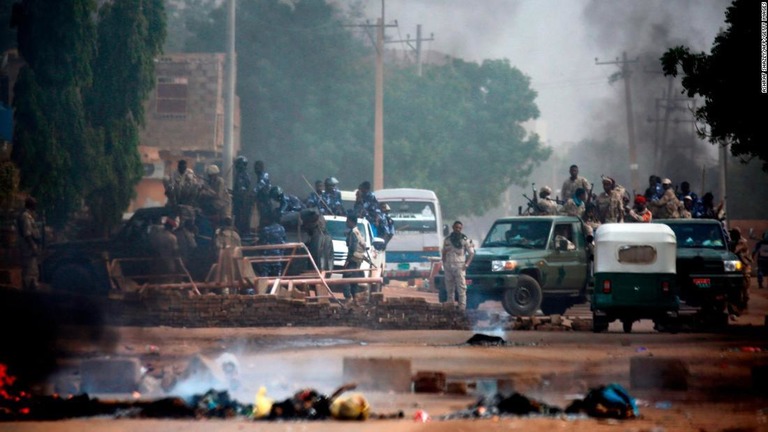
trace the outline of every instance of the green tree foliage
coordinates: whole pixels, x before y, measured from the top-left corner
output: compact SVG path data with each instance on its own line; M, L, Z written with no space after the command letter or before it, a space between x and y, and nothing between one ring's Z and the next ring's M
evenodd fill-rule
M164 12L162 0L126 0L104 3L98 15L94 0L39 0L20 2L14 5L12 22L17 29L19 52L27 63L20 73L15 89L15 122L13 158L21 170L21 186L38 199L50 222L59 227L64 225L73 211L80 209L84 199L94 219L105 229L118 220L120 214L127 206L141 172L138 150L138 126L143 120L143 102L154 83L154 58L160 51L165 35Z
M12 23L17 27L18 49L28 65L21 71L16 84L14 101L15 123L13 158L21 170L21 187L37 197L50 222L57 226L62 226L71 212L78 208L88 183L87 170L90 165L91 143L86 141L87 127L80 89L91 84L91 67L94 51L95 26L91 18L96 9L93 0L52 0L48 1L28 1L14 5Z
M302 177L310 180L336 175L343 189L354 189L362 180L372 180L374 128L374 49L364 31L344 26L358 23L323 1L282 2L271 0L238 1L237 19L238 93L241 106L243 152L250 158L265 160L273 182L302 197L310 192ZM412 69L388 64L384 83L385 187L417 187L437 190L447 215L478 214L498 204L501 193L511 184L523 184L534 166L548 157L549 151L541 146L536 136L527 136L520 123L539 116L528 78L504 60L487 61L481 64L456 60L445 66L430 66L428 75L418 78ZM197 35L186 45L189 52L224 52L225 15L221 7L193 25Z
M99 143L95 160L104 162L92 167L93 186L86 196L86 201L98 226L110 226L119 221L123 210L128 206L134 194L134 186L141 180L142 166L137 148L139 143L139 128L144 118L144 101L154 86L154 59L161 52L165 34L164 10L162 0L123 0L118 2L104 4L99 11L98 37L97 41L98 53L94 61L94 73L93 86L87 90L88 111L95 136Z
M711 143L722 145L731 144L732 155L750 159L757 156L762 162L763 171L768 172L768 148L765 144L768 140L762 112L758 107L765 106L766 94L761 93L760 70L760 2L745 0L735 0L728 8L725 15L726 29L716 37L710 54L691 52L689 48L682 46L672 48L663 54L661 61L665 74L676 76L681 69L683 75L682 84L689 97L699 95L705 99L705 104L694 112L696 119L708 125L708 130L701 132L702 137L707 137Z

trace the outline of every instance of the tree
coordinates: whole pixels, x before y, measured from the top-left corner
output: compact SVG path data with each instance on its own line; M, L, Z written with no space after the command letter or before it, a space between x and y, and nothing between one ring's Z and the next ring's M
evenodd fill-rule
M139 139L139 127L144 121L144 102L154 86L154 58L161 53L165 35L165 14L162 0L124 0L117 2L104 4L99 11L97 54L94 60L94 73L93 86L87 89L86 97L90 122L96 138L100 143L94 156L99 163L95 164L92 174L92 186L85 198L97 226L109 228L119 221L123 211L129 205L134 193L134 187L140 180L143 173L138 149Z
M683 74L682 84L689 97L699 95L705 99L704 105L695 111L695 119L708 125L708 130L699 131L701 136L709 139L712 144L730 145L732 155L747 159L760 158L763 171L768 172L768 148L765 144L768 140L760 107L765 105L767 94L761 91L760 58L760 23L761 3L747 0L736 0L726 9L725 22L729 26L715 38L711 54L699 53L694 55L688 47L678 46L667 50L660 59L665 75L677 76L679 69Z
M51 0L47 1L25 1L14 5L12 24L17 28L18 50L28 65L20 71L14 91L14 145L12 157L21 171L21 187L37 198L49 221L55 226L63 226L71 212L77 209L88 185L87 176L94 142L89 142L81 89L91 84L91 67L94 51L95 24L92 19L96 4L91 0Z

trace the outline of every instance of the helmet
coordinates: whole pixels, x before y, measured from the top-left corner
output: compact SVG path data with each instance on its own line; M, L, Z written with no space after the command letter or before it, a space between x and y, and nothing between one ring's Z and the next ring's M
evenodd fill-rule
M548 186L542 186L540 189L539 193L540 195L545 194L550 194L552 193L552 189Z
M206 170L206 173L210 175L219 174L220 172L219 168L217 165L211 164L213 165L209 165Z
M235 165L238 166L246 166L248 162L247 158L244 156L238 156L235 160Z
M339 181L334 177L329 177L325 179L325 184L328 185L334 186L338 185Z
M272 186L270 189L269 194L270 198L274 199L276 200L280 198L283 194L282 188L278 186Z

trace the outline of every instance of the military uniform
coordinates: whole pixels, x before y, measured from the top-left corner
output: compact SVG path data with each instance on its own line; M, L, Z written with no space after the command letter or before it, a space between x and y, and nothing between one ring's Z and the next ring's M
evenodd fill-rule
M733 240L729 243L729 248L734 254L738 256L742 264L743 282L737 300L729 302L729 308L730 312L738 315L746 309L750 297L749 293L749 289L751 282L751 269L752 259L747 240L742 237L739 228L734 228L730 234Z
M378 228L379 236L383 238L385 242L384 249L386 247L390 240L394 237L395 233L395 224L393 220L390 216L388 212L382 210L382 215L379 224Z
M345 215L345 211L343 205L341 196L341 192L334 188L332 191L324 191L322 195L322 199L325 203L325 205L322 205L318 208L321 214L325 215L328 214L332 215L341 216Z
M582 188L588 193L591 191L591 185L584 177L578 176L574 181L569 177L563 184L561 190L561 197L563 200L567 200L573 197L573 195L578 188Z
M244 233L250 232L251 210L251 179L244 165L242 168L237 169L236 175L233 186L232 208L235 224L239 232Z
M607 193L603 192L597 196L595 203L597 210L597 216L601 224L602 223L613 223L622 222L624 213L622 200L619 197L618 193L612 191Z
M582 201L577 204L574 198L569 198L563 207L561 213L565 214L569 216L574 216L583 217L585 209L585 203Z
M548 197L543 198L539 198L537 202L537 215L558 215L558 206L556 202Z
M34 213L31 209L27 208L20 213L17 220L22 260L22 281L23 289L30 290L34 290L38 289L39 269L38 257L41 240L40 232L36 223Z
M463 234L454 232L444 239L442 251L442 260L445 277L445 287L448 302L453 302L456 293L458 293L458 301L460 309L466 309L466 293L467 289L465 276L467 260L471 258L474 254L474 247L471 241Z
M679 210L681 206L680 202L677 198L673 189L671 188L667 188L659 200L649 202L649 205L655 218L660 219L673 219L680 218Z
M360 200L356 201L355 206L355 213L359 216L367 219L374 231L374 236L378 236L377 229L378 223L381 217L380 205L373 192L369 191L361 194Z
M362 263L365 257L368 245L365 244L365 241L357 226L353 226L347 233L346 238L346 244L348 249L347 254L347 259L344 268L346 270L355 270L360 269ZM351 283L344 285L344 296L346 300L353 299L358 292L358 283ZM364 277L363 272L359 271L352 271L344 273L343 278L349 278Z
M278 223L274 222L261 228L258 243L260 245L277 245L286 243L286 233L284 227ZM272 276L281 276L283 269L283 262L259 263L259 275L263 277ZM284 249L271 249L262 251L262 256L275 257L281 257L284 253Z
M166 195L168 199L167 205L171 206L182 205L196 206L201 183L199 179L191 168L187 168L183 173L179 173L178 170L172 172L169 178L165 179L164 184L166 191Z

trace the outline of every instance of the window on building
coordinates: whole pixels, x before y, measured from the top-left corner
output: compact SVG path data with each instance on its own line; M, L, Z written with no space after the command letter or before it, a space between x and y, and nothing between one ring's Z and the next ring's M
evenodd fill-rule
M156 113L165 116L185 116L187 112L188 86L188 79L185 77L158 77L156 89Z

